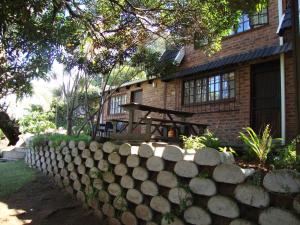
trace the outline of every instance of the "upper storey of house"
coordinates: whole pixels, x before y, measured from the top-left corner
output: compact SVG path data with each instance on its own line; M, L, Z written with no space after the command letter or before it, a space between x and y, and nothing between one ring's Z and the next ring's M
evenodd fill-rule
M268 6L260 11L252 14L244 13L241 17L238 24L227 37L223 37L221 50L211 56L207 56L203 51L205 44L203 41L195 39L194 44L185 47L185 54L179 68L183 70L197 66L207 64L222 59L226 59L230 61L238 60L235 58L230 58L228 57L236 56L251 52L256 55L262 54L268 56L274 53L284 52L291 49L285 49L287 48L291 48L291 45L276 49L271 47L279 46L278 28L282 26L279 19L283 16L281 14L279 18L279 4L282 4L283 13L287 12L288 5L287 0L269 0ZM288 42L288 38L284 37L285 42ZM256 50L263 50L260 52L253 52ZM209 70L204 68L204 71ZM270 51L266 53L263 51Z

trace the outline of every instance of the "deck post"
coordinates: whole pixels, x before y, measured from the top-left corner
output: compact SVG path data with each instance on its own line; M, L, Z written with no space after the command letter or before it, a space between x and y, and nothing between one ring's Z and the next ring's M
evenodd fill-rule
M145 119L146 124L146 128L145 133L147 137L148 135L151 139L151 128L152 120L150 118L146 118L148 119Z
M131 134L133 133L133 127L134 113L134 109L128 109L129 113L129 118L128 123L129 121L128 129L128 133Z
M117 121L112 121L113 127L113 134L116 134L117 132Z

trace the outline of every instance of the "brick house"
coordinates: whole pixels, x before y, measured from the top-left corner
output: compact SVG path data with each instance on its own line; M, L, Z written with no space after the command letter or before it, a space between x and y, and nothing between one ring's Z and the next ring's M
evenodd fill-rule
M209 57L203 53L198 46L204 43L196 39L194 45L184 46L185 54L175 74L170 74L160 79L154 79L131 82L123 85L105 106L103 117L104 121L111 119L124 119L128 116L118 105L127 102L137 102L158 107L192 112L196 113L191 120L200 123L209 124L209 129L215 132L224 144L239 145L238 133L243 127L250 126L258 131L267 124L271 124L274 136L282 137L284 141L294 138L297 132L296 86L294 68L294 62L292 41L291 12L285 0L270 0L267 8L254 15L245 14L241 17L239 26L233 29L232 34L222 39L222 50ZM166 51L162 57L176 57L179 51L175 49Z

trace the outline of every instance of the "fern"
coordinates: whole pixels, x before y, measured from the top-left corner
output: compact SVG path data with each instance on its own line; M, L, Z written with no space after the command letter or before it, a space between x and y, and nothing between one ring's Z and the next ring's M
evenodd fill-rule
M200 136L194 136L192 135L188 137L184 136L182 136L182 138L185 150L186 149L193 149L198 150L204 147L208 147L212 148L217 149L221 146L220 141L213 132L207 131L206 133Z
M267 158L269 152L271 151L272 147L273 137L272 139L270 125L267 125L264 130L261 136L257 135L254 130L250 127L244 128L245 132L245 133L240 132L240 138L248 148L252 151L262 164L264 164Z

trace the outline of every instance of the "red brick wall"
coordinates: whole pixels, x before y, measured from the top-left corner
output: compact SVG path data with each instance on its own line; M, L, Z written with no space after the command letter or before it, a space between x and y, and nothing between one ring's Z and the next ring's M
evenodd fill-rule
M227 56L237 54L258 48L278 44L279 41L276 33L278 26L278 9L277 0L270 0L268 9L269 15L269 24L259 28L254 29L241 33L231 36L224 38L221 51L218 52L210 57L206 55L199 49L195 50L192 44L186 47L186 54L183 63L182 68L190 67L212 61L218 58Z
M235 110L230 112L219 112L197 113L192 119L192 121L209 125L209 129L216 133L219 138L225 143L236 145L240 144L239 138L237 140L238 133L242 128L250 125L251 103L251 85L250 80L251 76L250 72L252 63L254 64L276 59L276 57L272 57L272 58L254 61L250 63L246 63L233 69L236 77L236 98L235 102L236 106ZM296 97L296 91L294 69L294 60L291 52L285 55L285 69L286 113L286 136L288 141L294 138L297 134L297 120ZM180 98L176 108L185 111L197 112L197 108L193 107L187 107L181 106L181 98ZM182 86L181 82L175 81L168 83L169 86L174 86L176 82L178 91ZM221 103L224 104L231 104L229 103Z
M224 144L229 144L234 145L240 143L237 139L238 133L244 127L250 125L250 64L246 64L236 68L234 68L235 75L237 79L237 93L236 100L237 110L228 112L197 113L188 121L193 121L199 123L208 124L211 131L215 132L217 136L221 139ZM144 82L142 83L140 88L136 88L133 84L129 89L121 88L117 94L128 94L128 101L130 98L130 93L138 89L143 89L143 104L170 109L174 109L186 111L196 112L195 107L183 107L181 102L182 84L182 80L175 80L165 83L157 79L154 81L155 85ZM126 114L110 116L107 113L106 109L104 119L107 120L116 118L121 119L127 118ZM154 117L161 116L159 115L151 115ZM167 94L163 94L165 90Z
M294 69L294 64L295 62L292 53L288 53L290 54L285 54L285 75L286 95L286 131L287 139L289 140L293 138L297 135L297 112L296 99L297 95L296 90L296 82Z
M193 121L199 123L208 124L211 131L215 132L224 144L239 145L238 132L242 130L243 127L250 126L250 112L251 98L250 69L252 64L260 63L266 61L277 59L280 56L276 56L267 59L263 59L254 61L232 68L235 73L236 81L236 91L235 110L231 111L211 112L202 113L194 107L182 106L181 98L182 96L182 80L178 79L166 83L161 81L158 79L154 81L155 85L153 83L143 82L139 88L133 85L128 89L122 87L117 94L122 94L127 93L129 102L131 92L137 90L143 89L143 104L164 108L171 109L194 112L197 113L188 121ZM286 122L287 138L290 139L296 137L296 107L295 103L296 95L293 62L293 58L291 53L285 54L286 90ZM127 114L109 116L105 109L104 118L106 120L117 118L127 119ZM233 103L221 103L225 105ZM151 115L157 117L161 115Z
M210 104L211 112L200 113L196 113L191 120L198 123L209 124L209 130L213 131L221 140L224 144L237 145L239 144L239 140L237 139L238 133L242 128L250 125L250 64L245 64L238 67L232 68L235 74L236 84L236 97L235 102L221 103ZM184 111L199 112L196 107L181 106L181 98L179 98L179 102L177 104L178 108ZM231 111L224 111L214 112L214 107L218 107L222 103L221 109L227 109L227 104L235 104L235 109ZM177 89L182 88L181 82L177 83ZM170 82L167 84L172 86Z
M250 72L251 64L272 60L280 56L275 56L267 59L261 59L240 65L230 67L230 70L235 72L236 82L236 98L234 102L226 103L222 103L221 108L226 109L227 105L231 110L215 112L214 108L221 105L210 104L208 112L202 113L196 107L186 107L182 105L182 80L178 79L165 83L157 79L154 81L154 85L144 81L139 87L133 85L128 88L121 88L118 94L126 93L128 96L128 101L130 101L130 92L141 89L143 90L143 104L164 108L195 112L196 114L189 120L200 123L208 124L211 131L215 132L224 144L239 145L238 133L243 127L250 126L250 115L251 95ZM188 46L182 68L194 66L223 57L267 46L275 45L279 43L279 39L276 33L278 24L277 7L277 0L270 0L269 9L269 24L263 27L241 33L224 39L222 45L222 50L210 57L206 56L199 50L194 50L192 46ZM285 57L286 87L286 132L288 140L296 136L296 96L293 60L292 54L288 53ZM116 118L127 118L126 114L110 116L107 112L107 103L104 113L104 120ZM234 104L234 107L229 107L229 104ZM198 76L208 75L206 74L199 74Z
M127 103L131 102L130 101L131 93L138 90L143 90L142 99L143 104L158 107L164 108L165 103L164 99L164 86L167 84L158 79L155 80L150 82L146 81L141 83L139 88L136 84L126 88L127 87L123 87L114 95L121 95L126 94L127 96ZM104 106L103 120L106 121L112 119L126 119L128 114L124 113L125 114L111 115L109 113L108 108L109 100Z

